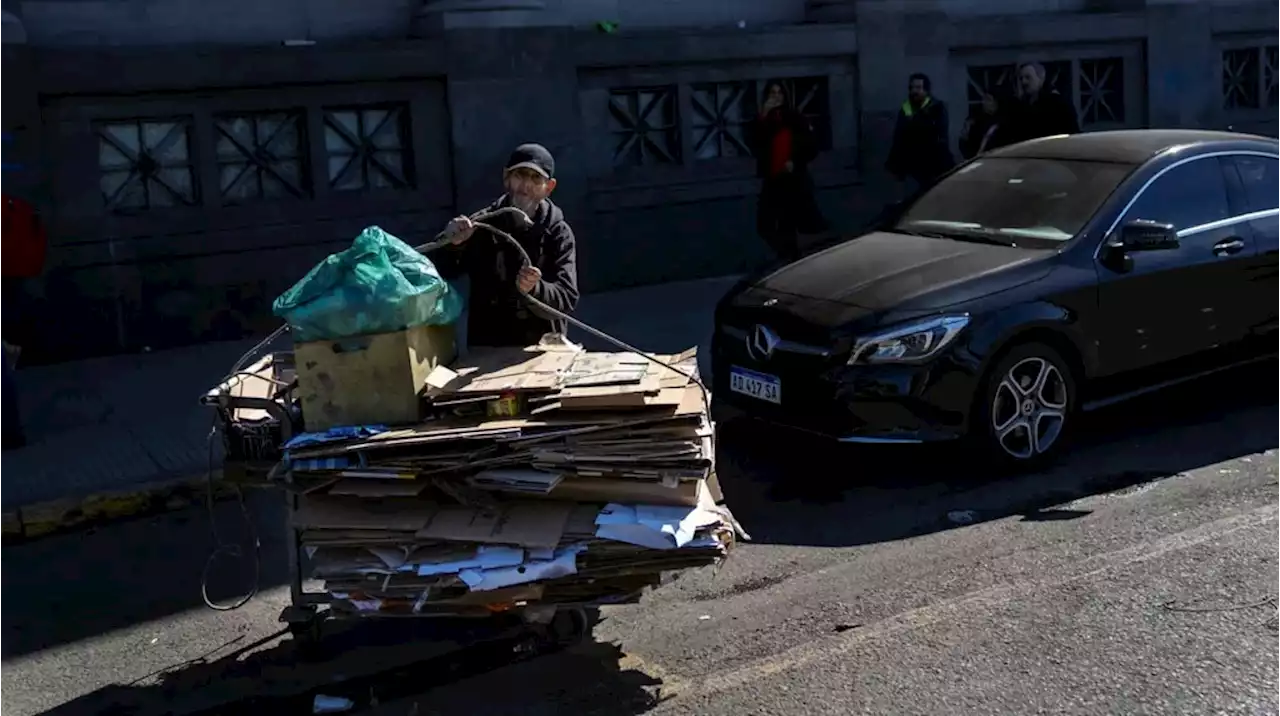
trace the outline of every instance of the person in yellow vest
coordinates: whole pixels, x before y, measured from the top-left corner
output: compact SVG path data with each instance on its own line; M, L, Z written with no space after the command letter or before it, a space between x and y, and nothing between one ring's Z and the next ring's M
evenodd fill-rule
M954 161L949 144L948 115L945 104L932 96L930 79L923 72L910 75L908 86L908 96L899 109L886 169L898 180L908 182L908 194L931 182L954 166Z

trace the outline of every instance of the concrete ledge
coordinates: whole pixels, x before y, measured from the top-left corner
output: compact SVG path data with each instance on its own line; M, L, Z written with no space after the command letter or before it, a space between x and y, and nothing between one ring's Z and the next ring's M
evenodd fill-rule
M134 488L99 493L77 498L66 498L30 505L3 513L3 544L7 546L52 535L85 530L124 520L179 510L204 503L210 484L209 475L201 474L140 485ZM213 499L222 500L235 496L239 488L262 484L239 475L224 475L222 470L215 470L212 481Z

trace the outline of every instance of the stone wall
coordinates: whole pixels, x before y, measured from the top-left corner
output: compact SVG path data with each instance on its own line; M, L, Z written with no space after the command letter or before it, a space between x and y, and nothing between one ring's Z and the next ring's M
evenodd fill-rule
M142 46L200 44L270 44L299 39L322 41L400 37L422 16L433 17L444 27L589 27L600 21L614 22L627 30L664 28L759 27L814 21L853 21L858 0L736 0L727 3L710 0L398 0L218 0L8 0L5 8L21 18L31 43L40 46ZM1116 10L1133 10L1134 0L914 0L895 4L919 12L935 12L957 17L1074 12L1100 7ZM864 4L881 0L859 0Z
M364 225L377 224L409 240L429 238L451 214L473 209L497 193L501 161L515 143L540 140L556 153L561 177L557 195L580 236L582 282L590 290L734 272L754 266L766 253L754 232L755 178L741 143L741 121L752 114L764 79L785 78L821 131L825 148L814 169L823 209L838 228L853 229L896 191L881 170L908 73L929 72L957 131L979 90L1007 81L1017 61L1046 62L1056 86L1075 101L1088 130L1147 126L1226 127L1275 134L1276 18L1273 4L1161 4L1138 11L989 15L957 13L955 3L866 0L855 5L855 21L693 30L589 30L537 25L528 17L589 7L569 0L502 0L488 18L471 4L398 7L390 0L366 0L367 34L374 34L374 16L402 16L428 37L284 45L145 48L4 46L4 128L24 153L22 182L5 183L37 198L53 234L49 268L30 311L45 318L37 335L24 337L32 356L58 358L237 336L270 326L269 301L316 261L344 244ZM39 37L31 7L49 0L22 3L31 37ZM766 20L783 5L747 2ZM136 171L143 154L156 163L142 182ZM116 3L159 13L165 2ZM786 12L815 12L814 0ZM310 13L324 3L298 0ZM600 8L636 6L601 0Z

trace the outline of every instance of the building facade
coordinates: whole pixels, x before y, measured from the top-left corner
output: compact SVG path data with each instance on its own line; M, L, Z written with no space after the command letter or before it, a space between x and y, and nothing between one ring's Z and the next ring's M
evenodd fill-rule
M4 0L4 192L29 196L42 208L51 238L46 276L27 289L27 350L44 361L235 337L270 327L269 303L319 259L349 243L362 227L375 224L411 242L434 234L450 216L476 209L495 195L505 154L520 141L540 141L556 154L561 181L556 196L579 235L581 280L586 291L743 271L766 254L754 231L755 178L741 135L767 78L783 78L818 129L825 149L813 168L824 210L837 227L852 228L883 206L892 188L881 170L908 73L926 71L951 109L953 137L982 92L1009 81L1018 62L1041 61L1058 89L1073 99L1086 129L1153 126L1226 128L1276 134L1277 9L1274 2L1158 2L1154 0L743 0L360 0Z

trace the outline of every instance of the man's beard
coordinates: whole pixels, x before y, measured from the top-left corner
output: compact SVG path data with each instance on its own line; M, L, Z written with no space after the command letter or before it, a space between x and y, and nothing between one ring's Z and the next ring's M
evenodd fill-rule
M512 206L521 210L532 218L533 214L541 202L530 197L524 197L513 194L509 194L509 202Z

